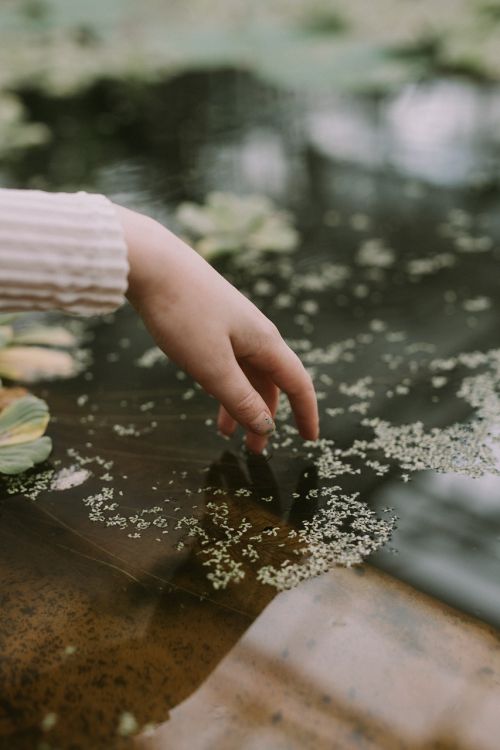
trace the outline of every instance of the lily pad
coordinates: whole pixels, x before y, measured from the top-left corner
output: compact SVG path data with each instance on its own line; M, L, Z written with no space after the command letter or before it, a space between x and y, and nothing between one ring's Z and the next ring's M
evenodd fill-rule
M47 405L44 401L28 394L13 401L0 412L0 473L15 474L22 472L45 460L49 455L52 449L52 442L50 438L43 435L49 421L49 413Z
M10 387L8 388L4 387L0 387L0 413L8 406L15 401L28 395L28 391L24 388L20 387Z

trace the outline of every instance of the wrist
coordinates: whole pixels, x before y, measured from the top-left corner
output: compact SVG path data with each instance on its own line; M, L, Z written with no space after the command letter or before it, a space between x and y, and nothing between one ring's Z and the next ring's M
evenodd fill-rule
M165 265L168 232L161 224L146 216L118 205L113 204L121 225L127 249L129 267L127 297L134 307L139 306L140 300L145 297L150 287L158 277L160 271Z

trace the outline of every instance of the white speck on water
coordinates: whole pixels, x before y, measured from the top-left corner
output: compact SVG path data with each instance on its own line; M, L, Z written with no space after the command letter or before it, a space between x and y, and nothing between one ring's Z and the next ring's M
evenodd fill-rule
M155 346L145 351L136 361L136 365L139 367L148 369L153 367L156 363L165 363L169 361L166 356L160 348Z
M468 299L463 301L462 306L465 311L474 313L481 312L485 311L491 308L491 301L489 297L483 296L479 296L474 298Z
M134 715L130 712L124 711L121 715L119 719L117 730L118 735L123 737L127 737L137 732L139 728L139 725Z
M40 729L45 732L47 732L54 728L58 721L58 717L57 713L53 712L48 712L43 718L40 724Z
M387 268L393 265L395 261L395 254L393 250L386 246L382 239L367 239L360 247L356 256L356 262L362 266L368 266L380 268Z

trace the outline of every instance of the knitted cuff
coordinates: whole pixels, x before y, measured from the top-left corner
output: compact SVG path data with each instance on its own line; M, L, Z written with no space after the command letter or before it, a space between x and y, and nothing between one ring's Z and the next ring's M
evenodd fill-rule
M58 309L82 315L93 315L111 312L122 304L127 286L128 267L127 250L121 226L111 202L105 196L81 192L73 194L23 190L0 189L0 311L45 310Z

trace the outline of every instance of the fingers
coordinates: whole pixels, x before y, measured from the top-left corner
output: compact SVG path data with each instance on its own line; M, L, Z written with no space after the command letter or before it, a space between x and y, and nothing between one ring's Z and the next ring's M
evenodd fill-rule
M267 375L258 372L251 367L245 367L243 364L242 368L251 384L260 394L266 403L273 418L273 420L277 410L279 398L279 390ZM220 405L217 423L219 431L228 436L232 435L237 427L237 423L224 407ZM246 446L250 452L260 454L266 446L268 441L268 437L257 435L252 432L247 432L246 439Z
M279 390L277 387L267 375L257 372L252 368L247 368L243 366L245 373L252 384L260 394L265 401L274 420L278 405L279 397ZM263 451L267 444L269 436L260 436L253 433L247 433L246 438L246 446L249 451L259 454Z
M312 381L297 355L289 348L281 338L277 337L271 346L262 348L257 355L252 355L243 361L242 367L246 374L246 382L259 393L266 403L270 414L274 419L277 407L280 389L284 391L288 396L299 432L304 439L315 440L319 437L319 420L316 396ZM218 426L223 434L230 435L235 431L237 421L248 431L247 446L252 452L261 453L267 442L269 431L267 435L254 429L248 429L247 424L235 415L234 410L230 411L224 399L218 398L223 405L219 413ZM239 364L235 359L235 364L243 376Z
M226 358L224 366L214 377L200 379L201 384L220 402L226 413L220 412L218 421L219 427L225 434L230 434L233 427L233 420L240 424L247 432L264 437L274 432L274 422L270 409L260 394L253 386L234 357L234 356Z
M237 426L237 422L232 418L224 407L220 406L218 414L217 425L218 430L224 435L231 436L234 432Z
M318 408L315 390L311 378L303 366L298 357L287 345L283 343L283 353L278 363L272 373L273 380L288 396L299 432L305 440L317 440L319 436L319 419Z
M267 372L274 383L288 395L297 426L302 437L308 440L316 440L319 435L319 419L316 395L312 381L298 357L286 344L281 338L277 337L273 345L262 349L257 356L249 358L253 365Z

